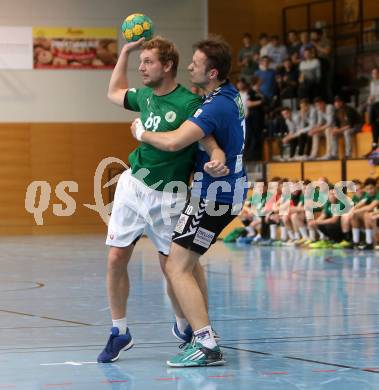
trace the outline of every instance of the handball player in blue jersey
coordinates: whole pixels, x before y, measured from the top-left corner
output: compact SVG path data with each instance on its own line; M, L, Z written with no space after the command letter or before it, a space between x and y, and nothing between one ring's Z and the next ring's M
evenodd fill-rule
M176 356L166 363L172 367L185 367L221 365L225 363L222 353L215 339L208 316L205 302L199 286L192 272L201 257L216 240L221 231L232 221L242 208L242 204L246 196L247 180L242 159L245 134L245 119L242 101L238 91L228 80L231 64L231 51L229 45L219 37L199 41L195 46L192 62L188 68L192 83L205 91L206 95L202 104L192 117L187 120L176 130L164 134L145 130L137 119L132 126L133 135L140 141L165 151L177 151L211 134L225 154L225 161L211 161L199 144L196 160L196 168L190 196L175 228L166 270L181 308L193 330L193 340ZM215 178L206 173L211 169L219 172L221 177Z

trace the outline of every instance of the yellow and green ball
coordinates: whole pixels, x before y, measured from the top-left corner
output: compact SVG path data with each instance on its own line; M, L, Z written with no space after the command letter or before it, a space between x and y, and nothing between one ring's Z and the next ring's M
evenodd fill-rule
M128 16L123 22L121 27L122 33L125 38L128 42L136 41L143 37L147 40L151 39L154 33L153 28L153 23L151 19L147 16L143 14L139 13L135 13Z

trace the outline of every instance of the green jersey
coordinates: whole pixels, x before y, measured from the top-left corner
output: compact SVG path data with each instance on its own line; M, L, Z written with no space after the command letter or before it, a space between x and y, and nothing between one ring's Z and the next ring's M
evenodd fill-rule
M188 90L182 86L178 85L176 89L167 95L159 96L155 95L152 89L148 87L138 89L130 88L124 98L124 108L141 113L140 118L146 130L156 132L167 132L177 129L187 119L194 114L201 103L201 98L193 94ZM146 143L141 143L139 147L132 152L129 156L129 163L131 167L133 175L144 182L147 186L151 186L158 191L163 191L167 183L179 181L188 184L194 166L197 147L197 143L189 146L179 151L173 152L162 151ZM150 172L141 179L137 173L141 169L146 169Z
M368 205L374 201L375 200L379 200L379 192L373 195L369 195L369 194L365 192L362 198L363 199L365 200L366 205Z
M364 193L360 196L354 195L353 194L352 199L354 206L360 202L364 197Z
M328 199L327 201L323 207L323 209L322 207L323 212L327 218L330 218L334 216L332 210L332 205L333 205ZM343 207L347 207L340 201L338 200L333 204L341 206L340 207L340 211L343 212ZM340 216L337 214L336 214L336 215Z

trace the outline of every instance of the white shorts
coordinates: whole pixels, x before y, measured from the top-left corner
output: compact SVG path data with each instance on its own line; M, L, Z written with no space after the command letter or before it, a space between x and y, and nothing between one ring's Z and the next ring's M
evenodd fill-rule
M140 237L144 232L149 237L159 252L168 255L172 238L172 234L186 201L186 194L174 194L167 192L153 190L131 175L130 169L121 174L116 189L112 211L108 227L108 232L106 241L106 245L116 247L125 247L130 245Z

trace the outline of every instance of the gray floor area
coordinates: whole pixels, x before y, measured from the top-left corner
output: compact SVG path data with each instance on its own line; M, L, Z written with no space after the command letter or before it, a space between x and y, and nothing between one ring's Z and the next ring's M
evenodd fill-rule
M154 249L147 239L141 239L136 249L130 266L132 285L128 314L129 325L137 346L122 355L119 361L113 364L96 364L96 358L108 336L110 321L105 289L106 253L103 235L89 236L3 237L0 241L0 293L0 389L182 389L355 389L379 389L379 257L374 252L334 251L308 251L294 248L240 247L219 242L203 258L208 277L210 294L210 314L215 328L221 334L227 365L223 367L192 369L170 369L164 362L177 351L178 345L170 331L173 317Z

